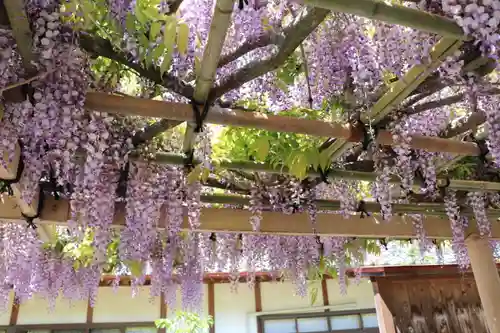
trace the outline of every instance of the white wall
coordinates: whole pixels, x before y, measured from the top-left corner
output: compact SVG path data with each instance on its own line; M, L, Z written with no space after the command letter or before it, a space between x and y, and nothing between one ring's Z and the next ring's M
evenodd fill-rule
M320 282L316 286L318 290L318 295L314 305L309 304L312 299L308 296L304 298L294 295L296 287L290 282L263 282L260 287L261 291L262 312L256 313L255 292L244 283L240 284L236 293L231 292L231 285L227 283L218 283L214 285L215 333L234 333L236 327L239 333L257 333L256 319L259 314L286 313L296 313L314 311L325 311ZM160 317L160 298L151 299L149 295L149 287L141 287L137 296L132 298L131 287L119 287L116 293L112 287L103 287L99 289L97 301L93 313L93 321L97 323L104 322L152 322ZM87 316L87 302L74 302L70 305L68 301L58 300L54 312L48 312L47 302L42 299L36 298L20 305L17 324L24 325L59 323L85 323ZM359 285L355 285L354 281L349 281L347 297L340 295L338 283L334 280L327 280L329 307L332 311L374 308L374 298L371 284L369 280L363 279ZM208 315L208 286L204 284L203 312L204 316ZM6 312L0 315L0 325L9 325L11 307L8 307ZM169 317L173 316L175 309L167 309ZM180 308L180 291L178 291L177 303Z

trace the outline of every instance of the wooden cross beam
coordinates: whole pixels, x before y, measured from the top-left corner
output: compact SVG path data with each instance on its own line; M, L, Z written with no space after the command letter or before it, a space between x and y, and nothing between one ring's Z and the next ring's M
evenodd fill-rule
M358 215L354 215L347 219L338 214L331 214L319 213L317 217L316 234L312 230L308 214L302 213L287 215L275 212L264 212L259 234L266 234L309 236L317 235L374 238L388 238L401 239L416 238L411 218L406 215L394 215L390 221L385 221L377 214L362 218ZM252 214L247 210L208 208L203 208L201 212L201 226L197 231L210 232L253 233L252 226L249 220ZM59 225L64 226L70 217L70 203L66 200L59 200L49 197L45 203L40 218L36 223L41 224ZM439 239L452 239L452 233L448 217L433 217L427 216L422 219L428 237ZM12 199L8 198L4 203L0 203L0 223L25 223L16 204ZM113 227L123 227L125 223L125 209L123 205L118 205L113 222ZM500 224L492 219L492 239L500 239ZM184 231L190 229L186 213L182 227ZM159 221L164 221L166 217L162 216Z
M297 133L323 137L341 138L343 142L363 142L363 128L354 128L349 125L306 119L272 115L255 112L247 112L235 109L227 109L213 106L205 119L205 123L243 127L257 128L272 131ZM88 92L85 105L89 110L119 114L168 119L183 121L193 121L194 117L191 105L189 104L168 102L144 99L128 96L120 96L97 92ZM412 134L411 147L415 149L422 149L434 152L446 152L460 155L477 156L481 154L479 147L474 143L436 137L430 137ZM390 131L379 131L376 140L380 145L392 145L396 144Z

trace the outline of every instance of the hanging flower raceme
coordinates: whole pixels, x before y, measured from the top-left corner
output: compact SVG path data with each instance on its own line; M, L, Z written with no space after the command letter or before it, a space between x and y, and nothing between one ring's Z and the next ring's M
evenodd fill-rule
M452 190L448 190L446 195L444 198L444 202L447 215L450 221L451 228L452 232L452 247L457 263L461 269L466 269L469 265L469 260L465 243L465 218L460 216L460 209L457 203L456 192Z
M425 252L429 250L430 249L432 244L430 240L428 239L424 226L423 220L423 216L419 214L420 215L410 215L415 233L417 237L419 243L419 247L421 258L424 258Z
M488 148L490 152L493 157L494 164L498 167L500 167L500 116L498 111L498 107L500 100L497 96L488 96L487 95L478 97L478 107L483 110L486 116L486 125L488 132L488 136L487 140Z
M479 233L481 237L487 237L487 238L491 237L491 223L487 217L485 197L483 193L479 192L469 192L467 195L468 201L471 206L473 210Z
M150 253L155 237L155 230L160 220L160 216L161 208L165 202L166 194L166 185L168 181L167 177L168 173L165 167L153 165L147 165L140 163L131 163L127 189L126 210L126 228L121 232L120 253L123 260L129 260L144 263L149 259Z
M393 168L389 165L389 161L384 157L384 153L379 150L381 149L375 148L375 151L373 155L374 159L374 164L376 172L378 173L376 181L372 185L372 193L373 197L377 200L381 207L381 212L382 216L385 221L389 221L392 216L392 210L391 201L392 197L390 184L390 180Z

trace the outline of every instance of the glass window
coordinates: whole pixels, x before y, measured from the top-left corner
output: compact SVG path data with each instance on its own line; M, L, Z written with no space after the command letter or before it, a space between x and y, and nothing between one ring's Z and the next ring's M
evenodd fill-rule
M295 319L291 318L292 319L284 319L268 320L264 321L264 329L265 333L295 333L296 331L295 323Z
M157 328L153 327L130 327L126 328L126 333L157 333Z
M298 327L298 331L302 333L303 332L319 332L328 331L328 325L327 318L325 317L319 317L315 318L301 318L297 319Z
M360 324L359 315L341 315L343 316L338 316L330 317L331 327L332 330L356 329L361 329Z
M90 333L121 333L121 329L115 328L117 329L109 329L95 328L90 330Z
M368 314L362 314L362 319L363 327L366 328L374 328L378 327L378 323L376 314L375 313L372 313Z

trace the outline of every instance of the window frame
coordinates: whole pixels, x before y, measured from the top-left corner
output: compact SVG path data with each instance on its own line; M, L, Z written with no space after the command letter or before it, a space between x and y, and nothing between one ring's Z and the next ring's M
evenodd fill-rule
M355 333L359 332L368 333L379 333L379 327L369 327L365 328L363 325L362 315L367 314L376 314L375 308L370 308L368 309L347 310L337 311L331 311L315 312L295 313L258 315L257 317L258 333L267 333L265 330L265 322L271 320L290 319L294 319L295 325L295 332L291 333L301 333L298 329L298 319L309 318L327 318L328 331L319 331L303 332L306 333L335 333L344 332ZM357 315L360 328L358 329L350 329L332 330L330 318L335 317L347 316L348 315Z

